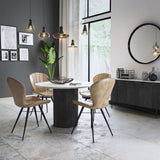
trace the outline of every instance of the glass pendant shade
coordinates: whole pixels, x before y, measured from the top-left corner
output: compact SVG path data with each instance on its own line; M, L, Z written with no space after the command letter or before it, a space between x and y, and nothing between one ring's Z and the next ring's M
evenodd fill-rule
M157 41L154 46L154 49L157 50L158 50L159 46L158 47Z
M68 47L70 48L77 48L79 47L75 45L74 40L71 41L71 46Z
M32 20L30 18L29 21L27 28L27 31L32 32L34 31L34 28L32 24Z
M84 25L82 33L82 35L88 35L87 30L87 29L86 25Z
M43 27L41 34L40 32L38 36L41 40L45 40L49 38L50 36L50 34L49 33L45 31L45 27Z
M53 34L53 38L57 39L61 39L68 38L70 36L68 34L64 34L63 29L62 25L61 27L60 25L59 32L55 34Z

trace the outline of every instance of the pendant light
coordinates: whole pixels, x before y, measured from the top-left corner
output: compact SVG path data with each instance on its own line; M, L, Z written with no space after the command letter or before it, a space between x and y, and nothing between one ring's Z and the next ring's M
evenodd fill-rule
M50 35L46 30L45 26L42 27L42 32L38 34L38 37L42 40L47 40L50 36ZM44 0L42 0L42 5L43 9L42 7L43 13L43 26L45 21L44 15L45 11L44 6Z
M60 11L61 19L61 24L59 28L59 32L54 34L53 33L53 38L58 39L62 39L67 38L70 36L68 34L64 34L63 29L62 23L63 11L63 4L62 0L61 1Z
M30 12L29 10L30 17L29 22L27 28L28 33L29 32L33 32L34 31L34 27L32 23L31 14L31 0L29 0L29 8Z
M82 35L88 35L87 28L85 24L83 27Z
M159 46L158 47L157 41L153 47L154 49L153 54L154 56L158 56L159 54L158 50Z
M71 45L67 47L70 48L77 48L79 47L75 45L74 40L72 40L71 43Z
M158 50L159 48L158 44L157 43L157 30L155 28L155 45L153 47L154 50L153 53L154 56L158 56L159 54Z

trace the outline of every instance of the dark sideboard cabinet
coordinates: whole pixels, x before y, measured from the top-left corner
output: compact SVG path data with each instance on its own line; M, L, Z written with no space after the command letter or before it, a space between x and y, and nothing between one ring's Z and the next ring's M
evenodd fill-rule
M110 102L111 104L115 104L122 105L138 109L147 109L153 111L157 114L159 109L160 109L160 81L156 81L152 82L153 81L134 80L129 80L117 79L111 96L111 100Z

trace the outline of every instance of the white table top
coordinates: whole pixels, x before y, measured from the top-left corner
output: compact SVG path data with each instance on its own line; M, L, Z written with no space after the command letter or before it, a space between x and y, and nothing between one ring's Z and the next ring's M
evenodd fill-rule
M73 81L69 83L62 84L58 84L52 83L48 81L49 82L44 82L36 83L35 85L42 88L46 88L59 89L72 89L85 88L90 87L93 83L92 82L80 81ZM72 84L74 85L71 85Z

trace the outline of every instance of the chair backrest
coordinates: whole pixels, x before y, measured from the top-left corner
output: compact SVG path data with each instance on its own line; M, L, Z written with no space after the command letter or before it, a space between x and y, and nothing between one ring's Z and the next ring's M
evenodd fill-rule
M111 78L107 78L109 79L103 79L97 82L92 85L90 90L91 94L91 96L93 103L93 109L98 109L106 107L109 103L110 96L112 92L115 82L115 79Z
M25 102L26 92L26 90L23 84L19 81L13 78L9 77L8 76L7 80L9 87L11 91L12 95L14 99L15 104L20 107L23 107Z
M95 83L100 80L108 78L111 78L111 75L107 73L99 73L101 74L97 74L97 75L93 77L93 83Z
M42 73L35 72L37 73L33 73L29 75L29 79L32 87L33 88L33 92L38 94L39 93L47 90L45 89L47 88L42 88L35 86L35 83L43 82L48 81L48 76L46 74Z

